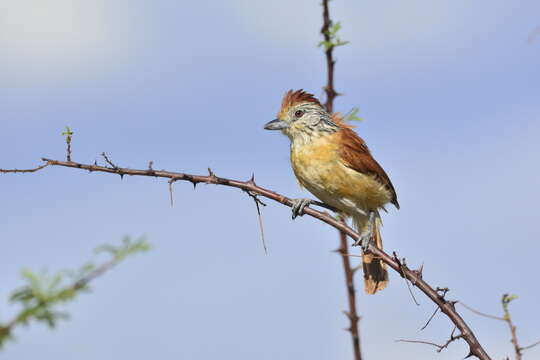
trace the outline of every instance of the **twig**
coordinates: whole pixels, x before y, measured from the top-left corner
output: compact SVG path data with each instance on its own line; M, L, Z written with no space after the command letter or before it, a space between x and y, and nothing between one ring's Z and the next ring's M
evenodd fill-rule
M268 254L265 238L264 233L264 228L263 223L262 216L259 204L263 206L267 206L266 205L263 201L261 201L257 195L249 191L245 191L254 201L257 210L258 218L260 232L262 244L266 255ZM251 178L247 182L251 183L255 185L254 177L254 173Z
M168 186L170 202L171 208L174 206L173 193L173 184L175 180L176 179L170 179L168 182Z
M74 283L73 288L74 290L78 290L88 285L88 283L110 270L115 266L123 260L117 258L113 258L107 262L106 262L83 277L79 279Z
M102 156L106 162L108 164L114 169L119 169L119 167L114 164L108 157L105 152L102 152ZM151 165L148 166L151 168Z
M504 313L503 319L507 324L510 330L511 334L511 342L514 347L515 356L515 360L522 360L522 349L519 344L517 336L516 327L513 323L508 307L509 303L517 297L505 293L502 297L501 301Z
M333 52L334 46L326 46L325 52L327 67L327 84L324 88L326 95L326 99L325 106L328 112L331 113L333 112L333 104L334 100L339 94L335 91L334 86L334 71L335 61L333 58ZM332 24L329 13L329 0L322 0L323 12L323 25L321 31L322 34L326 43L330 44L332 40L329 31Z
M149 174L153 174L154 172L153 166L153 162L151 159L148 163L148 170L147 170Z
M420 330L421 331L425 329L429 324L435 316L439 310L439 307L437 307L426 323Z
M152 176L171 179L178 181L188 181L194 184L202 182L218 185L233 187L250 191L258 195L275 201L289 207L293 206L293 200L273 191L245 181L224 178L190 174L160 170L156 170L153 174L149 174L147 169L113 168L73 162L62 161L43 158L50 166L59 166L95 172L101 172L120 175L141 176ZM440 296L438 292L414 272L406 268L402 268L392 257L376 246L369 245L368 249L373 255L378 257L391 268L411 281L412 285L419 289L432 301L439 306L441 310L458 328L463 338L469 345L471 354L483 360L490 359L470 328L456 310L453 302L449 301ZM321 221L347 234L351 239L355 240L359 239L359 234L349 227L328 214L306 206L304 213Z
M538 340L538 341L530 345L522 347L521 348L522 351L525 350L529 349L538 345L540 345L540 340Z
M349 329L352 339L354 358L356 360L362 360L358 323L359 319L356 308L356 299L354 281L354 277L355 271L351 270L350 259L346 254L348 253L348 246L346 233L339 231L339 237L340 245L339 252L341 255L345 276L349 307L349 310L346 314L350 321L350 325ZM333 58L333 50L332 39L330 33L330 28L332 25L329 12L329 0L322 0L323 12L323 25L321 31L326 45L325 50L327 69L327 82L325 87L326 97L325 108L329 113L333 113L333 104L335 97L339 94L335 91L334 84L334 71L335 61ZM340 215L340 222L345 223L344 219Z
M484 317L493 319L497 320L501 320L503 321L506 320L502 317L497 316L484 313L473 308L467 305L461 301L458 301L458 303L470 311L476 314Z
M61 135L65 136L66 138L66 159L69 163L71 160L71 155L72 151L71 146L73 132L69 126L66 126L66 131L64 131Z
M348 251L347 235L341 231L339 232L340 240L340 247L338 251L341 254L344 272L348 299L349 311L344 312L350 321L350 326L347 330L351 333L353 345L354 356L355 360L362 360L360 341L360 336L358 326L359 317L357 313L356 304L356 293L354 285L354 272L351 268ZM340 221L342 224L346 224L344 218L340 216Z
M435 347L437 347L437 352L440 352L449 346L449 344L455 341L464 337L464 334L454 335L454 333L456 329L455 327L451 334L449 339L442 345L441 345L431 342L420 340L415 340L401 339L397 340L398 342L417 343L431 345Z
M256 200L256 197L254 201L257 209L259 226L260 230L261 239L265 254L267 255L268 253L267 247L265 239L263 222L259 204L259 201Z
M406 265L405 258L404 258L400 260L397 255L395 251L393 253L393 257L395 261L399 264L400 269L399 274L403 277L409 292L413 301L414 301L415 305L419 306L420 305L415 296L412 290L408 280L406 276L405 275L405 270L408 270L408 267Z
M496 320L503 321L508 325L511 335L511 342L514 348L515 358L517 360L521 360L523 351L531 348L540 344L540 340L530 345L523 347L519 345L517 334L517 329L512 320L509 310L509 303L518 297L514 295L504 294L501 299L501 303L503 308L504 315L502 317L489 314L479 311L469 306L462 302L459 302L461 305L470 311L480 316Z
M50 165L48 164L50 163L46 163L42 165L35 168L29 169L0 169L0 173L32 173L40 170Z

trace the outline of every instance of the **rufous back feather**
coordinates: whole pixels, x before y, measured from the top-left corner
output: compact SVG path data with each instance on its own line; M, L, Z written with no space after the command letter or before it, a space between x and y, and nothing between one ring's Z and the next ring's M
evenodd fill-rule
M341 137L340 142L340 155L342 160L346 163L348 167L361 173L371 175L384 186L390 193L392 198L391 201L399 210L399 205L394 187L385 171L371 155L369 149L363 140L347 125L344 126L340 124L341 128L340 133Z

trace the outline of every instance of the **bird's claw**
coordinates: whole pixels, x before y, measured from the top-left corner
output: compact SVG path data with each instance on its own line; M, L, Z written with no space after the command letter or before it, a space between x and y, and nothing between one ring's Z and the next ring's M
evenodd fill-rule
M291 201L293 202L292 209L292 219L294 219L298 216L302 216L304 213L304 208L307 206L311 204L312 200L310 199L305 198L301 198L299 199L295 199Z
M375 220L375 214L372 210L369 214L369 218L366 226L360 234L358 239L355 242L353 246L361 246L363 253L368 252L370 245L375 245L373 236L373 232Z
M362 250L364 253L369 251L369 249L370 245L374 245L374 241L371 230L370 232L366 231L361 233L359 237L352 246L361 246Z

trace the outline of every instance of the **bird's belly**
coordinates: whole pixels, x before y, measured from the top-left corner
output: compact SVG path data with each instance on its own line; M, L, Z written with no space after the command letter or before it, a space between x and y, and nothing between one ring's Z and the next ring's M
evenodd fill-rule
M326 152L321 155L306 153L306 151L291 152L292 167L300 184L323 202L344 212L349 215L353 215L363 212L380 208L391 200L391 194L385 187L371 176L356 171L349 168L330 152Z

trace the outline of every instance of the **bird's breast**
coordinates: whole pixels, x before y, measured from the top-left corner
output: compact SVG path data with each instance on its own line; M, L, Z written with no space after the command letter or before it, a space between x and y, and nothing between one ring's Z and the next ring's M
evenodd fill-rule
M390 196L387 190L370 175L360 173L346 166L341 159L339 148L339 137L333 134L316 138L307 143L291 144L291 162L293 170L300 184L322 201L351 215L355 214L359 208L363 211L379 208L389 201Z

